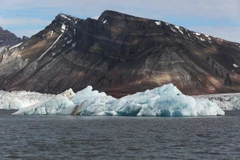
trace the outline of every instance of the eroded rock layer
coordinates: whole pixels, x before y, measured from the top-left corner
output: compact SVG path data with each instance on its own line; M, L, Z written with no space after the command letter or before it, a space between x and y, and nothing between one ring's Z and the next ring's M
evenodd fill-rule
M174 83L185 95L230 92L240 92L240 44L227 41L207 35L191 31L179 26L176 26L162 21L140 18L112 11L105 11L97 20L89 18L85 20L63 14L59 14L52 23L43 30L25 41L17 47L13 47L1 54L0 55L0 88L7 90L27 90L52 93L59 93L69 88L73 88L75 91L83 89L88 85L92 85L96 89L100 90L117 97L160 86L167 83Z

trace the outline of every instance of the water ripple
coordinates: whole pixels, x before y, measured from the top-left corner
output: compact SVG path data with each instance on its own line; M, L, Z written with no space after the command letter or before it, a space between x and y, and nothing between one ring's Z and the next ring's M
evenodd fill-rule
M0 113L0 137L0 159L13 160L19 160L70 159L124 159L198 159L240 159L240 114L232 116L218 117L192 118L162 118L140 117L83 117L61 116L12 116L8 113Z

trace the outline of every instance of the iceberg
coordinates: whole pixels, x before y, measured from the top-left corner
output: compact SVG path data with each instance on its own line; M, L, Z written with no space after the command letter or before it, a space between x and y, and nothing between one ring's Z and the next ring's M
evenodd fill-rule
M119 99L110 96L103 92L99 92L95 90L90 86L76 93L75 93L70 89L58 95L54 95L26 92L16 92L11 93L5 92L4 93L6 99L10 93L11 103L7 98L5 104L0 105L3 108L14 109L10 107L18 108L19 110L13 114L38 114L42 115L57 114L61 114L87 116L149 116L172 117L187 117L198 116L221 115L225 114L223 110L215 103L203 98L196 98L185 95L172 84L168 84L157 88L143 92L139 92L135 94L126 96ZM18 98L19 94L22 98ZM2 90L0 95L4 92ZM15 96L11 95L14 93Z
M36 103L38 104L32 105L30 106L25 108L21 108L21 109L14 113L12 114L22 114L39 115L62 115L66 114L69 115L72 111L75 106L76 105L65 96L59 95L55 97L54 97L49 100L42 102Z

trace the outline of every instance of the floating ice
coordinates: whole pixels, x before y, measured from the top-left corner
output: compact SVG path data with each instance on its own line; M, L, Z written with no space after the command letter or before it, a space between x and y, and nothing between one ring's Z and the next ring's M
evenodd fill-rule
M160 116L171 117L194 116L223 115L224 115L224 111L219 108L217 104L212 102L207 99L196 99L190 96L183 95L173 84L169 84L161 87L156 88L152 90L146 90L145 92L141 92L118 99L112 97L107 95L103 92L93 91L91 85L75 94L71 89L59 95L51 95L46 99L39 98L42 100L32 104L18 106L19 110L14 114L70 114L73 110L80 111L74 114L85 116L97 115L112 116ZM26 97L23 101L28 101ZM10 93L5 92L6 95ZM20 103L18 102L12 101L16 103ZM12 108L10 107L4 107L7 108ZM26 103L20 102L24 104Z
M36 115L42 114L44 115L55 114L53 115L58 114L62 115L66 114L68 115L71 113L75 106L76 105L65 96L59 95L55 97L54 97L49 100L48 100L41 102L35 104L25 108L23 108L13 114L38 114Z

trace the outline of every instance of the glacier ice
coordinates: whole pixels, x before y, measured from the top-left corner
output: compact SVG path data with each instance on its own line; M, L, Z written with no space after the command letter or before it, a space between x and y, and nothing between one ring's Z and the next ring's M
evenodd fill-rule
M240 110L240 93L228 93L226 94L215 94L205 95L195 96L193 97L197 99L201 98L204 99L208 99L213 102L217 104L221 109L226 110Z
M119 99L107 95L103 92L99 92L95 90L90 86L76 93L75 93L70 89L58 95L46 94L42 94L34 92L19 91L17 92L8 92L0 91L0 108L5 109L20 109L13 114L41 114L45 115L52 114L71 114L74 109L79 110L78 115L85 116L155 116L172 117L195 116L224 115L224 111L215 103L203 98L196 98L182 94L173 84L168 84L157 88L143 92L139 92L135 94L126 96ZM76 106L81 108L76 109Z
M43 101L48 100L49 100L55 96L56 95L46 94L42 94L35 92L18 91L10 92L0 91L0 109L18 109L27 107Z
M21 108L21 109L14 113L12 114L32 114L41 115L39 114L47 115L51 114L58 115L56 114L62 115L67 114L69 115L72 111L75 106L76 105L65 96L61 95L57 95L59 96L54 97L49 100L43 101L25 108Z

